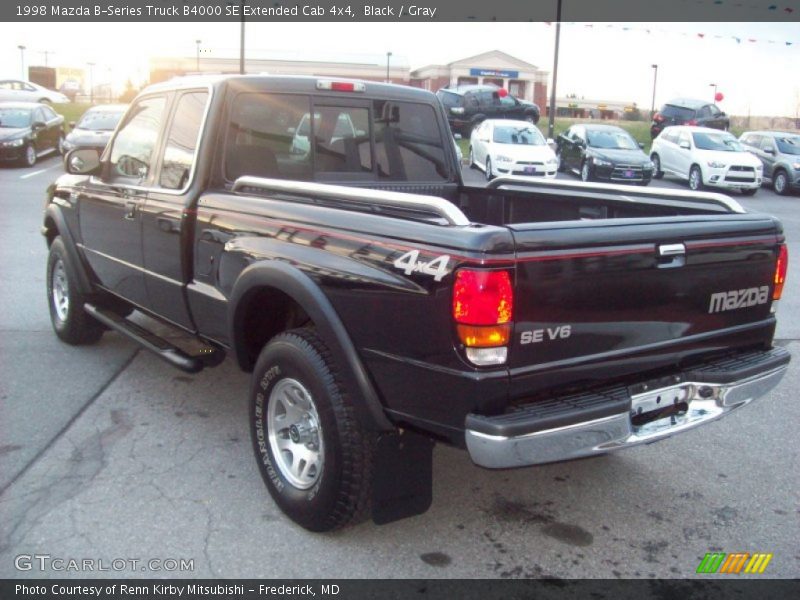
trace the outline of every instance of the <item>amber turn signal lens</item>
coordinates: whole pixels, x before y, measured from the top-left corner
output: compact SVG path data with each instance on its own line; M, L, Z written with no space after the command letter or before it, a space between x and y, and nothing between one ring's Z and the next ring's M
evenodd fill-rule
M505 324L490 326L476 326L457 324L458 337L465 346L474 348L479 347L493 347L506 345L509 341L511 333L511 324Z

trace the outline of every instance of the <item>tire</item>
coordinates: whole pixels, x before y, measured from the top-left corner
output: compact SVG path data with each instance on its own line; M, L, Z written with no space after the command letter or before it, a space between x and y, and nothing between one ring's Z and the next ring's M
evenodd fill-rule
M740 190L742 195L745 196L754 196L757 192L759 188L755 188L751 189L744 189Z
M654 153L651 157L651 161L652 161L654 165L653 174L653 179L662 179L665 173L661 169L660 159L659 155Z
M561 155L561 153L557 153L558 166L557 169L558 172L563 173L566 171L566 167L563 159Z
M694 191L701 191L704 187L702 175L702 172L699 166L693 165L690 170L689 177L689 188Z
M29 168L33 167L37 161L36 151L34 145L30 143L25 146L24 153L20 160L20 164L24 167Z
M525 115L525 119L524 120L532 124L536 125L538 122L540 118L538 114L534 113L529 113Z
M51 245L47 265L47 295L51 321L54 331L61 340L72 345L94 344L102 337L104 329L99 322L91 318L84 310L83 306L88 299L79 292L74 268L61 237L55 238Z
M471 169L475 169L476 165L474 159L474 152L472 146L470 146L469 151L469 168Z
M580 176L582 181L587 182L591 182L592 180L591 168L588 160L584 160L581 166Z
M487 156L485 163L485 174L486 180L487 182L491 181L494 177L493 178L492 172L491 161L489 157Z
M776 194L781 195L787 195L789 192L789 182L787 174L784 170L781 169L776 171L773 177L773 188Z
M276 336L262 350L253 373L250 394L250 412L251 434L258 467L271 496L284 513L302 527L315 532L334 530L369 517L372 490L374 439L359 423L349 392L344 386L325 343L313 329L295 329ZM302 453L308 460L297 458Z
M58 155L62 156L65 154L63 145L64 143L64 138L63 134L59 134L58 140L57 141L56 150Z

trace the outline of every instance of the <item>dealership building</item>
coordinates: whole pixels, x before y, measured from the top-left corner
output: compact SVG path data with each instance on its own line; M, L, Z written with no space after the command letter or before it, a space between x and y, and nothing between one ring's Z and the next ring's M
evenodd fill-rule
M388 81L435 91L444 87L468 84L492 84L505 89L512 95L538 104L543 110L547 104L547 84L549 72L498 50L495 50L442 65L430 65L411 71L406 57L389 54L366 54L360 55L333 53L315 57L305 52L268 52L262 58L248 57L244 66L247 73L263 73L355 78L376 81ZM163 57L150 59L150 81L154 83L182 75L201 73L239 73L239 58L218 58L203 52L193 57Z

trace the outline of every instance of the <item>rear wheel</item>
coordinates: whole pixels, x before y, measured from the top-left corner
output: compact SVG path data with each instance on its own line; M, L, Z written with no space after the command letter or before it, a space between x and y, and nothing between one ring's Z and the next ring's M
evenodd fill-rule
M84 309L87 298L79 292L74 268L61 238L57 236L51 245L47 266L47 294L52 326L59 338L71 345L90 344L100 340L104 330L100 323L89 316Z
M693 165L690 170L689 177L689 186L691 190L695 191L699 191L703 189L704 183L703 185L702 173L700 167L696 165Z
M277 336L264 347L254 369L250 395L250 422L254 450L260 472L273 499L287 516L310 531L332 530L368 517L372 490L374 439L360 426L349 392L342 382L327 346L313 329L296 329Z
M788 177L785 171L779 170L774 174L773 183L773 188L776 193L780 195L784 195L788 194L789 188L788 181Z
M660 158L658 154L654 154L651 156L651 160L654 166L653 171L653 178L658 179L663 178L664 174L661 168Z

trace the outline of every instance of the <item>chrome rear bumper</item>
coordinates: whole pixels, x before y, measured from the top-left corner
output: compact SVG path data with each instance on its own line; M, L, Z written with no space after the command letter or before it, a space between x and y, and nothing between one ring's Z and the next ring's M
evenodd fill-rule
M466 445L473 462L487 468L505 468L526 466L590 456L659 440L715 420L767 393L778 384L788 369L788 355L783 364L764 371L741 379L719 383L683 380L675 384L630 395L630 410L590 420L580 421L553 428L535 430L515 435L497 435L466 428ZM668 415L641 423L641 415L659 415L666 407Z

